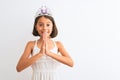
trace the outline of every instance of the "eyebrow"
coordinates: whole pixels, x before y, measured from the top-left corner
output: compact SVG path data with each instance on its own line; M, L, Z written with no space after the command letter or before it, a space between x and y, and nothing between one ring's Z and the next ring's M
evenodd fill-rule
M40 23L44 23L42 22L37 22ZM50 23L52 22L48 22L46 23Z

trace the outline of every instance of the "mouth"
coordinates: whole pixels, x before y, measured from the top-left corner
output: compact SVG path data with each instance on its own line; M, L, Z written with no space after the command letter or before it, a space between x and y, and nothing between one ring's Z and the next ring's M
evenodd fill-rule
M44 34L48 34L50 32L46 31L42 31L41 33Z

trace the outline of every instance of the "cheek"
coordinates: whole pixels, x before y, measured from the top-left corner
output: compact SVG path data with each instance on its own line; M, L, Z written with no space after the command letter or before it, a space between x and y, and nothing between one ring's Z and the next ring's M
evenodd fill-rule
M51 34L53 30L51 29L49 29L49 34Z
M50 28L51 33L53 30L53 28Z
M41 30L41 27L37 26L36 25L36 30L39 31Z

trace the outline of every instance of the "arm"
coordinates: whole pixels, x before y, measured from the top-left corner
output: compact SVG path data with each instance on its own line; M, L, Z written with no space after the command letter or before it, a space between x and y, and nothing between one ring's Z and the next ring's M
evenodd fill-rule
M59 51L61 54L62 55L58 55L48 51L47 54L49 56L57 60L58 61L71 67L73 67L73 61L69 54L68 53L65 49L61 42L57 42L57 46Z
M25 48L24 52L21 57L16 67L16 70L19 72L28 67L32 64L42 56L43 55L39 53L35 55L32 57L30 57L30 55L32 51L34 44L34 42L28 42Z

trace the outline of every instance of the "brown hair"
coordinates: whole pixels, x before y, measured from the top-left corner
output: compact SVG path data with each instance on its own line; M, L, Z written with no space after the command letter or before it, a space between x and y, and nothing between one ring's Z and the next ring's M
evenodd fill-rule
M51 38L53 38L57 36L58 32L55 22L53 18L53 17L45 15L41 15L43 16L39 16L35 18L34 26L32 34L35 36L40 36L37 31L35 27L39 19L39 18L44 17L50 19L52 21L53 25L52 33L50 35Z

